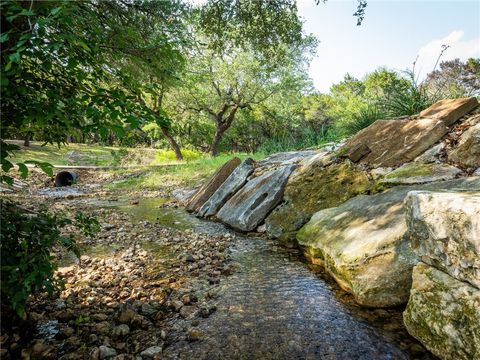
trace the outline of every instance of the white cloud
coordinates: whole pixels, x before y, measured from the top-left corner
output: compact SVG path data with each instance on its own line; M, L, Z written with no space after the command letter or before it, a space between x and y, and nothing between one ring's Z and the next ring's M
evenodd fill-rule
M469 40L463 40L464 35L464 31L456 30L441 39L436 39L431 41L420 49L418 53L418 59L416 67L416 72L420 75L420 79L424 78L428 73L432 71L439 55L442 49L442 45L448 45L449 47L443 54L440 61L450 60L458 58L461 60L465 60L471 57L480 57L480 38L477 38Z

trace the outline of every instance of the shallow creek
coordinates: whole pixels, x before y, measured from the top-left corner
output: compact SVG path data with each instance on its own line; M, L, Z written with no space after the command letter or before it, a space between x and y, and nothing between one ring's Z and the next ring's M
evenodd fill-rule
M317 267L313 267L305 262L299 251L280 247L275 241L262 238L236 234L236 239L231 250L235 272L221 282L217 310L214 314L199 323L198 328L206 334L201 341L189 342L182 339L165 348L162 358L175 359L434 359L417 342L406 333L401 320L401 309L385 310L364 309L356 306L350 296L339 289L337 285ZM187 229L212 234L229 232L222 224L200 220L181 209L161 207L165 199L144 199L134 206L126 199L111 202L86 199L80 200L99 207L114 207L131 215L133 221L145 220L156 221L166 226L183 230Z

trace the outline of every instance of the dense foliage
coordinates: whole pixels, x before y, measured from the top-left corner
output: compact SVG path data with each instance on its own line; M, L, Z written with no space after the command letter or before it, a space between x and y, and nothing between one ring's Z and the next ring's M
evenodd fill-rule
M25 316L25 305L28 295L46 291L51 294L60 288L61 282L53 275L56 268L51 251L55 248L63 248L78 253L74 237L70 235L64 235L63 230L68 226L78 228L87 236L93 235L98 228L98 221L79 212L73 219L51 213L45 209L39 212L30 211L19 206L8 200L0 199L0 222L1 226L0 237L1 269L1 296L2 308L9 308L15 311L21 317Z

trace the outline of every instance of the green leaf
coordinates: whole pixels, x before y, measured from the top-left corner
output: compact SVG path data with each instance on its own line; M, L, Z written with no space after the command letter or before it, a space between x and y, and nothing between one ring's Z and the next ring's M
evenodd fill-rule
M8 78L7 78L1 74L0 75L0 86L4 87L8 86L9 82Z
M8 40L9 38L9 33L7 32L5 32L1 34L0 37L0 43L2 43Z
M27 166L25 164L21 163L17 163L17 165L21 174L21 176L23 179L27 178L28 174L29 171Z
M34 16L35 14L32 10L28 9L23 9L19 15L26 16Z
M28 164L33 164L37 166L44 172L49 176L53 176L53 165L47 162L42 162L34 160L28 160L23 163Z
M51 10L50 14L54 16L58 14L62 9L61 7L56 7Z
M1 175L0 178L0 182L3 182L9 185L12 185L14 181L12 177L5 175Z
M10 55L9 56L9 60L12 62L19 62L21 56L19 52L15 52L17 53L14 53Z
M91 50L89 46L84 42L80 40L76 40L78 41L75 41L75 44L81 47L86 50L86 51L91 52Z
M4 71L5 69L5 71L9 71L12 65L12 61L9 61L5 67Z
M4 172L8 172L10 169L14 167L14 165L9 161L5 159L2 159L2 169Z

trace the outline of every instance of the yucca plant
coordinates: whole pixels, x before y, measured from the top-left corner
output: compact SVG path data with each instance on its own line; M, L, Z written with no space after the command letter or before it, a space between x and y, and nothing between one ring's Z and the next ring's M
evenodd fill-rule
M361 108L357 113L352 116L352 119L340 125L342 132L346 135L352 135L369 126L379 119L385 118L385 113L377 107L372 105L368 105Z

